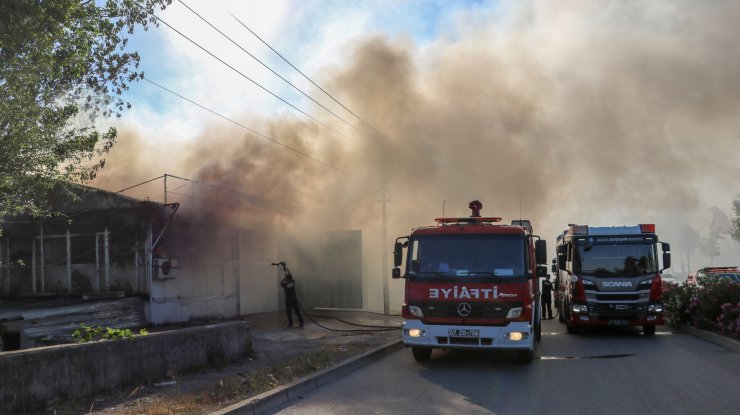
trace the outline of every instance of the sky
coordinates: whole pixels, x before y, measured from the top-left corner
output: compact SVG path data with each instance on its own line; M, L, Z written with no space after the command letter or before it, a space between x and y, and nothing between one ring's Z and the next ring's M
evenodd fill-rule
M740 3L729 1L557 1L269 1L189 1L185 3L240 45L229 42L177 1L157 16L238 70L240 75L164 25L134 35L129 46L141 52L141 70L153 81L242 125L238 126L145 81L132 86L126 97L134 107L115 123L120 137L95 185L115 191L165 173L225 185L295 207L294 226L309 222L339 229L363 229L366 235L380 236L380 188L387 187L388 239L392 240L443 215L468 215L468 201L480 199L484 215L531 219L536 231L551 245L569 223L609 226L655 223L661 239L672 243L676 273L710 265L739 265L740 247L725 234L718 258L708 258L699 248L718 212L733 218L732 201L740 196L740 69ZM235 16L357 116L360 120L322 93L240 25ZM320 107L244 53L242 47L338 116ZM380 241L370 239L368 258L379 257ZM296 110L256 85L262 86L301 110ZM244 126L270 138L253 135Z

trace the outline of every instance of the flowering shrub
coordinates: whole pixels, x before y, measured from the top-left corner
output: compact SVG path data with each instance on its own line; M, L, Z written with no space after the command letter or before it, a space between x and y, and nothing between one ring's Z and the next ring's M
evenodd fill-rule
M726 303L721 306L722 313L718 316L716 325L721 333L727 336L740 338L740 303Z
M684 323L702 329L716 331L731 337L740 338L740 284L727 281L720 281L713 279L704 279L699 281L699 285L690 285L685 283L678 285L664 285L663 297L667 321L673 325Z

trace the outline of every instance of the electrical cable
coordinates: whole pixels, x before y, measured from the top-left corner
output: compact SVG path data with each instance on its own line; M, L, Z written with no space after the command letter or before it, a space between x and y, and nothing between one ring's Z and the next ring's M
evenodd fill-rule
M353 177L350 173L342 169L333 166L323 161L313 157L294 148L280 142L268 136L246 126L206 107L169 89L145 77L144 80L152 84L201 108L248 131L258 136L266 139L313 161L337 171Z
M247 30L265 45L305 78L335 102L359 120L367 127L377 133L378 133L377 129L368 123L362 118L347 107L309 77L265 41L238 18L233 13L229 12L229 14Z
M315 118L286 100L257 82L211 52L171 25L154 14L150 14L153 18L162 23L193 44L229 68L258 87L289 106L312 120L328 129L333 131L337 134L346 138L350 138L339 131ZM143 7L139 6L144 10L146 10Z
M237 47L275 75L306 97L344 123L353 128L355 128L353 125L322 104L302 90L282 76L270 67L240 45L230 37L220 30L194 10L183 1L181 0L180 3L204 22L228 40Z

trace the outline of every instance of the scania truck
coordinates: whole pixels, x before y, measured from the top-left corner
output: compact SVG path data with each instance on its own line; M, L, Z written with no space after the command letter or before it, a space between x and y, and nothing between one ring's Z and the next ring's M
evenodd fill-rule
M642 326L644 335L654 335L657 325L664 325L661 272L670 267L670 244L659 241L654 224L642 224L634 226L596 227L572 224L557 237L556 257L553 261L553 271L556 275L555 284L558 292L556 305L560 321L566 324L568 333L577 332L584 328L598 326ZM658 259L658 244L662 249L662 269Z
M472 213L470 217L445 217L435 219L436 225L414 228L409 235L397 238L394 247L394 259L393 278L405 279L405 294L402 308L403 322L403 341L418 362L430 359L433 349L506 349L515 351L518 362L529 363L533 359L535 344L541 337L539 290L538 278L547 274L546 243L533 233L529 220L518 220L509 225L500 224L501 217L480 217L482 205L478 200L469 203Z

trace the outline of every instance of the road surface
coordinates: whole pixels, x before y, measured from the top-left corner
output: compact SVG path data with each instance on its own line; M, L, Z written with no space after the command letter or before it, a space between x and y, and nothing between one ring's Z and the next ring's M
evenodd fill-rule
M414 361L409 349L402 349L381 360L352 373L310 394L275 412L282 415L295 414L404 414L578 414L587 413L612 414L740 414L740 356L687 334L673 333L662 327L655 336L645 338L637 328L576 335L564 334L564 326L555 319L543 323L543 338L536 351L536 360L530 364L516 364L511 354L435 350L430 361L421 364Z

